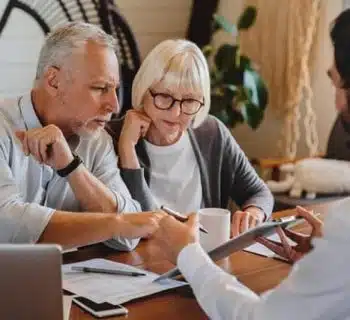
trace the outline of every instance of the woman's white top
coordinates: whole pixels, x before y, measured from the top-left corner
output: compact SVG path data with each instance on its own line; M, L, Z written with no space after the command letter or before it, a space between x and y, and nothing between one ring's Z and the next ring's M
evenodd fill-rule
M159 206L164 205L172 209L180 212L186 214L196 211L201 208L202 198L202 188L199 167L191 143L188 133L184 132L180 139L175 143L168 146L157 146L146 141L146 147L150 160L151 167L150 180L150 189L155 200Z

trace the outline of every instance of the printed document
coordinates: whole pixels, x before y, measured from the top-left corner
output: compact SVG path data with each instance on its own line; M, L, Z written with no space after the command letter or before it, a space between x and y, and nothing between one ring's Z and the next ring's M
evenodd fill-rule
M128 265L104 259L93 259L72 264L62 265L63 288L77 295L85 297L97 303L108 302L112 304L121 304L134 299L146 296L169 289L178 287L188 284L185 282L168 279L164 279L164 281L154 282L152 281L160 275L155 273ZM147 275L135 277L121 275L93 273L77 271L72 270L72 265L76 266L97 268L112 269L139 272L145 273Z

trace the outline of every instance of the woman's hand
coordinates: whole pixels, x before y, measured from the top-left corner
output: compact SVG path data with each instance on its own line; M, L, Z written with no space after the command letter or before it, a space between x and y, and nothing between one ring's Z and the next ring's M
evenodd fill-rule
M293 263L300 259L301 257L312 249L312 239L315 237L323 237L323 222L316 217L313 213L313 211L309 211L299 206L295 209L297 210L297 215L302 217L312 226L312 230L311 235L307 235L292 231L288 229L277 228L277 232L280 238L281 243L270 240L266 238L262 237L257 238L257 242L264 245L275 253L282 257L286 259L291 263ZM288 237L296 243L296 245L292 246L289 243L287 237Z
M264 221L265 217L265 216L264 212L260 209L256 207L252 206L249 207L248 207L243 211L239 210L234 213L233 214L231 226L231 237L235 237L251 228L255 227Z
M141 110L137 110L133 109L126 112L124 123L119 139L118 144L118 152L120 164L122 168L134 169L138 169L140 167L136 153L135 146L141 137L143 137L147 134L151 121L151 119Z

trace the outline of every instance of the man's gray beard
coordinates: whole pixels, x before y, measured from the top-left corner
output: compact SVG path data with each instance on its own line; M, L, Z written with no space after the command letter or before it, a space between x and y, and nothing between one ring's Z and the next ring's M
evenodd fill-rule
M100 136L101 132L102 129L98 129L93 131L88 129L84 127L80 127L76 132L76 134L81 138L79 139L85 140L96 139Z

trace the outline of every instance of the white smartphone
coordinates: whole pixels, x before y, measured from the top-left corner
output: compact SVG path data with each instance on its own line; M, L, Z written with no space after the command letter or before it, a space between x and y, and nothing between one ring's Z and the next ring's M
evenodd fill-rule
M128 313L128 309L120 305L114 305L106 302L100 303L96 303L84 297L76 296L72 299L73 302L79 306L84 310L88 312L94 316L98 318L100 318L117 315L124 315Z

